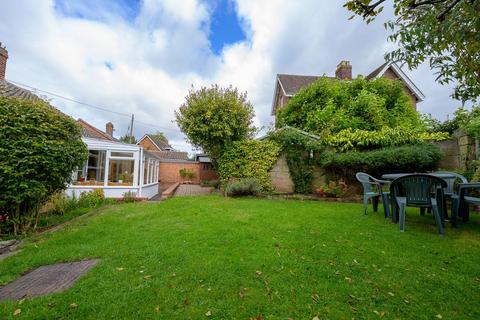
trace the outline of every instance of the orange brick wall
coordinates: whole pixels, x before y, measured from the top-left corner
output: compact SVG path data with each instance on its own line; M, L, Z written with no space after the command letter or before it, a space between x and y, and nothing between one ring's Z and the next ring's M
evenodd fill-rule
M139 145L145 149L146 150L156 151L160 151L152 142L149 138L145 137L144 139L139 142Z
M204 164L195 162L190 163L180 162L176 163L168 162L161 162L159 169L159 181L165 183L169 183L182 182L183 180L179 174L179 170L184 168L193 170L195 173L195 177L191 182L198 184L205 180L217 180L218 176L216 172L211 168L204 168Z

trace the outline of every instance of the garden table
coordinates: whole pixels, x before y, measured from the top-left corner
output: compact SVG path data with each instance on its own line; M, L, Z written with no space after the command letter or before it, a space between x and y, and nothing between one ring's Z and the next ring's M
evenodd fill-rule
M383 174L381 177L386 180L390 180L392 181L400 177L402 177L411 174L416 174L414 173L394 173L392 174ZM447 173L424 173L446 180L448 184L448 180L454 179L458 178L453 174ZM394 199L392 197L391 202L392 221L395 223L397 222L398 207L396 203L394 203ZM444 202L440 204L440 209L445 219L449 218L448 217L447 209L445 200L441 202ZM423 216L424 212L424 208L421 209L421 213Z

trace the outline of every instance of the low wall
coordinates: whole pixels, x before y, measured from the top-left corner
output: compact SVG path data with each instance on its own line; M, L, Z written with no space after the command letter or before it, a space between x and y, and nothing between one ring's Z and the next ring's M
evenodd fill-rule
M290 173L286 159L286 154L281 154L277 161L269 173L270 177L270 181L274 189L279 192L290 193L294 193L294 184L292 179Z
M161 162L159 169L159 179L161 183L171 183L182 182L184 179L180 175L179 170L184 168L191 170L195 173L195 177L189 180L199 185L200 181L200 168L197 162Z
M475 139L469 136L467 132L463 130L457 130L452 135L451 139L444 141L438 142L437 144L440 148L444 154L444 156L440 162L439 168L443 169L452 170L465 170L467 166L470 161L478 159L475 143Z

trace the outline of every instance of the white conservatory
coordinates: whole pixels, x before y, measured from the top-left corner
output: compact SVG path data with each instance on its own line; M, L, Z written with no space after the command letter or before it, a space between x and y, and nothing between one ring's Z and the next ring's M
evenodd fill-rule
M105 197L112 198L122 198L125 193L129 192L134 193L137 198L144 198L149 199L157 195L159 191L159 159L153 154L136 145L98 139L83 137L82 140L88 146L89 156L83 167L74 172L72 184L67 187L66 194L79 197L82 192L89 191L99 188L104 190Z

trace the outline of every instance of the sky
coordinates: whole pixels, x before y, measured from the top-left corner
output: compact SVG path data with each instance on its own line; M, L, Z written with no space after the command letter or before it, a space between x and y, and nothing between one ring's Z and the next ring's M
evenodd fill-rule
M274 118L270 114L276 75L282 73L334 76L336 65L342 60L349 60L353 67L353 75L366 75L384 62L383 54L395 46L386 40L388 35L383 26L384 21L393 17L391 8L386 8L374 23L367 25L359 18L348 20L351 14L342 7L344 1L320 0L128 0L18 0L12 1L0 0L0 40L9 52L6 75L8 79L111 111L105 111L48 95L51 104L75 118L81 118L104 131L106 121L114 122L116 138L127 133L131 114L135 114L134 133L138 139L145 133L163 131L174 147L192 153L193 149L174 122L174 113L184 101L189 91L216 84L235 87L247 94L255 109L254 124L264 131L272 124ZM443 120L462 104L450 98L453 86L443 86L435 82L435 76L426 64L415 70L403 69L425 95L426 99L417 106L419 113L430 113L436 118Z

